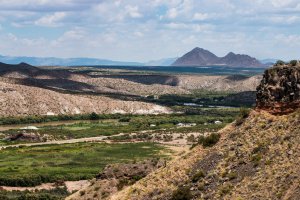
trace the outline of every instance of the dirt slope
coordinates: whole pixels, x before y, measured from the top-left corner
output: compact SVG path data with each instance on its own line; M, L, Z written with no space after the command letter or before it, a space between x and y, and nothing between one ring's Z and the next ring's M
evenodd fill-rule
M172 161L164 168L160 169L149 175L135 184L123 190L108 198L108 199L121 200L130 199L141 200L160 199L165 200L170 199L174 199L174 193L182 186L187 187L190 192L191 199L293 199L300 199L300 187L299 183L300 171L298 164L300 161L300 150L299 146L300 140L300 111L286 116L275 117L265 112L252 111L248 119L240 127L227 127L227 129L221 131L222 137L218 144L211 148L204 149L199 146L195 148L187 155L177 160ZM195 175L200 172L204 174L199 179L195 179ZM82 197L78 196L75 199L86 199L84 194Z
M165 113L170 111L167 108L149 103L129 101L123 101L100 96L85 95L65 94L45 89L15 84L0 82L0 112L1 116L13 116L36 115L47 115L70 114L76 114L96 112L97 113L145 113L143 114L152 113Z

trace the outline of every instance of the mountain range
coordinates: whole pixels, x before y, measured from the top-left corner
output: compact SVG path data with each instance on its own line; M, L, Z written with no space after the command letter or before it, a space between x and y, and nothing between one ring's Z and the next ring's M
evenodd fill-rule
M173 66L199 66L218 65L234 67L264 67L265 65L255 58L247 55L240 54L236 54L232 52L228 53L227 55L223 57L219 57L214 54L211 52L202 48L197 47L192 50L176 60L172 65Z
M237 54L231 52L223 57L219 57L207 50L197 47L191 51L187 53L181 57L165 58L157 60L153 60L146 62L135 62L117 61L105 59L89 58L66 58L48 57L44 57L6 56L0 55L0 62L11 64L17 64L23 62L36 66L77 66L84 65L91 66L95 65L114 66L207 66L209 65L237 67L262 67L270 65L277 61L274 59L268 59L260 61L253 57L247 55Z
M137 62L132 62L116 61L104 59L90 58L66 58L46 57L22 57L4 56L0 55L0 62L1 62L9 64L17 64L23 62L36 66L67 66L88 65L117 65L136 66L140 66L145 64Z

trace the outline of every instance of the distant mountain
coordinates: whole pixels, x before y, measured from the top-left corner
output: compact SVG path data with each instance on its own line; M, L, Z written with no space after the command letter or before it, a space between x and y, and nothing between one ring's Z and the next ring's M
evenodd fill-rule
M171 63L173 63L179 58L177 57L175 58L168 58L157 60L152 60L148 62L145 63L145 66L169 66L173 64Z
M217 65L221 65L235 67L264 67L264 65L259 61L255 58L251 57L247 55L237 54L235 54L231 52L227 54L227 55L223 57L219 57L207 50L197 47L192 50L176 60L172 65L175 66L198 66Z
M129 62L115 61L102 59L90 58L66 58L46 57L22 57L2 56L0 54L0 62L3 62L9 64L17 64L23 62L25 62L31 65L38 66L66 66L87 65L128 65L137 66L144 65L143 63L133 62Z

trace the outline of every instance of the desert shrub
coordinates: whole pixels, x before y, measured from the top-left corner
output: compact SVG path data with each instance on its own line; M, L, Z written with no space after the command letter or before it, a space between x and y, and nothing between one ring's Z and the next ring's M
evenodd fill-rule
M236 120L236 125L238 126L242 124L249 115L250 111L250 109L244 108L240 108L239 114Z
M196 142L196 139L194 135L193 134L187 137L187 142L191 142L192 143Z
M174 192L172 196L172 200L188 200L192 199L192 197L191 192L189 187L184 187L182 186L180 187Z
M81 196L85 195L85 191L83 190L78 193L80 193L80 197Z
M253 156L252 154L251 160L253 163L256 168L259 164L262 158L262 154L254 154Z
M201 179L205 177L205 175L203 171L201 170L198 171L198 172L194 174L192 178L192 182L195 182L193 183L197 182Z
M237 173L236 172L232 172L230 173L226 176L230 179L228 180L232 180L236 178L237 178Z
M121 190L126 186L130 184L129 181L130 180L128 180L124 178L125 179L120 179L118 184L117 185L117 189L120 191Z
M233 187L232 185L228 184L221 186L220 191L219 191L221 196L228 194L229 194Z
M291 66L296 66L298 63L298 61L296 60L291 60L290 63Z
M207 137L201 136L198 138L198 144L200 144L204 147L211 147L216 144L219 140L220 138L220 134L218 133L213 133L208 136Z
M276 63L277 67L279 65L284 65L286 63L284 61L280 60L279 59Z

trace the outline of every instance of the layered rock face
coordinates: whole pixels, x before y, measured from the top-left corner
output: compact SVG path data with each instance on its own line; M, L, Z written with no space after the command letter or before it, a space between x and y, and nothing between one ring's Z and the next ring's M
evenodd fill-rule
M284 114L292 112L296 109L300 107L300 66L299 61L295 66L289 65L281 65L275 66L265 71L261 84L257 88L257 108L260 109L266 110L273 114Z

